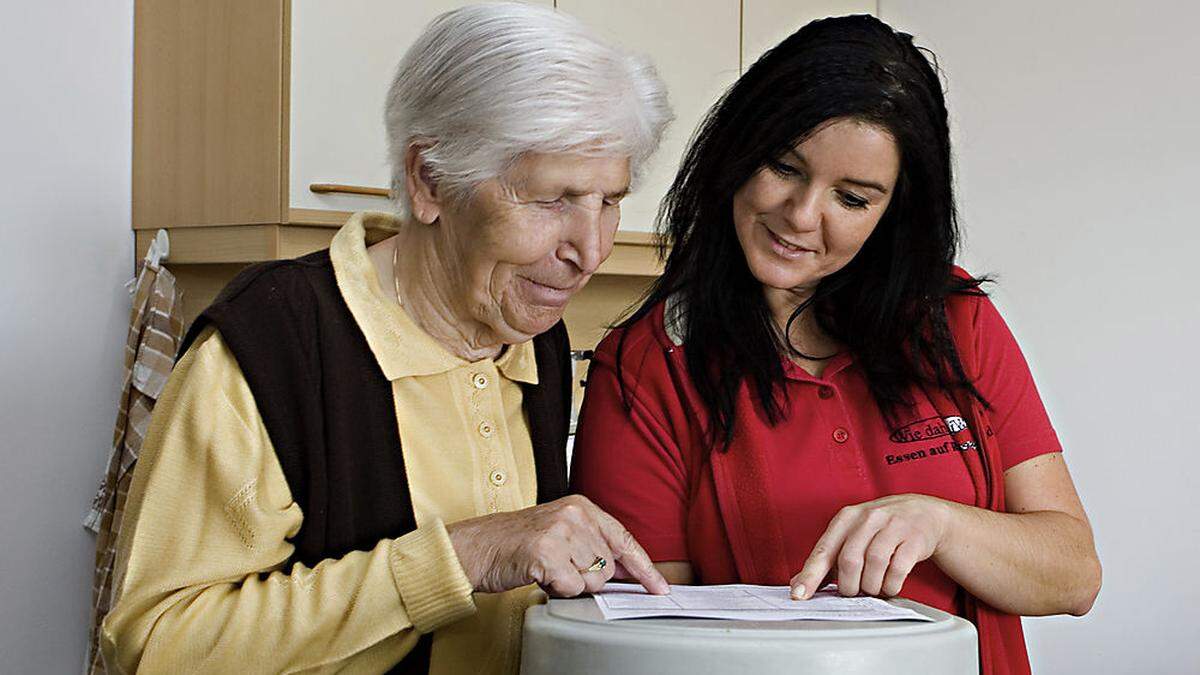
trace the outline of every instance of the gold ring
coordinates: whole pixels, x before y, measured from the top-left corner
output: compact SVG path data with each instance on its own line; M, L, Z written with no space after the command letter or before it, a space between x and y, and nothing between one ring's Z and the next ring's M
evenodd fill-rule
M596 556L594 561L590 566L583 570L585 572L596 572L604 570L607 566L607 562L606 559L600 556Z

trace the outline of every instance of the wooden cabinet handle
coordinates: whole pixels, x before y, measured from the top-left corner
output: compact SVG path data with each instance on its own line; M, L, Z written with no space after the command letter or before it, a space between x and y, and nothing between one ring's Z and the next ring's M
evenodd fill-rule
M354 194L383 197L386 198L390 196L388 189L375 187L327 183L314 183L310 185L310 191L314 193L329 193Z

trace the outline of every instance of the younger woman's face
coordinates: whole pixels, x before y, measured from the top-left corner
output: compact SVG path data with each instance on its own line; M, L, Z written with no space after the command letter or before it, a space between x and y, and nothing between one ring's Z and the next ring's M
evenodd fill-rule
M750 269L769 297L777 293L805 299L821 279L841 269L856 255L879 222L889 203L898 177L900 162L899 150L890 134L881 128L852 119L839 119L824 125L788 153L759 169L733 196L733 217L737 236Z

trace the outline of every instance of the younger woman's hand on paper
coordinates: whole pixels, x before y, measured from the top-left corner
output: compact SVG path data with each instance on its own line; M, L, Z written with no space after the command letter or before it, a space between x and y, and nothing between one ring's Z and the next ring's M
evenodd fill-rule
M809 600L832 571L842 596L866 595L892 597L899 594L908 575L916 564L933 556L945 535L949 515L948 502L925 495L903 494L845 507L838 512L814 547L800 572L791 579L792 597Z

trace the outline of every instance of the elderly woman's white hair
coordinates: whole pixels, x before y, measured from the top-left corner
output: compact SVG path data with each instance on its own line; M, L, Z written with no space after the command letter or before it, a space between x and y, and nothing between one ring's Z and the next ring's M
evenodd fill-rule
M521 155L531 152L549 153L566 152L629 157L635 183L645 160L653 153L672 115L664 86L650 62L606 43L577 19L551 9L519 3L496 3L470 6L444 13L434 20L403 57L389 91L385 114L392 174L390 190L402 216L410 211L405 179L405 153L413 142L425 146L421 154L441 188L453 197L467 197L478 183L500 176Z

